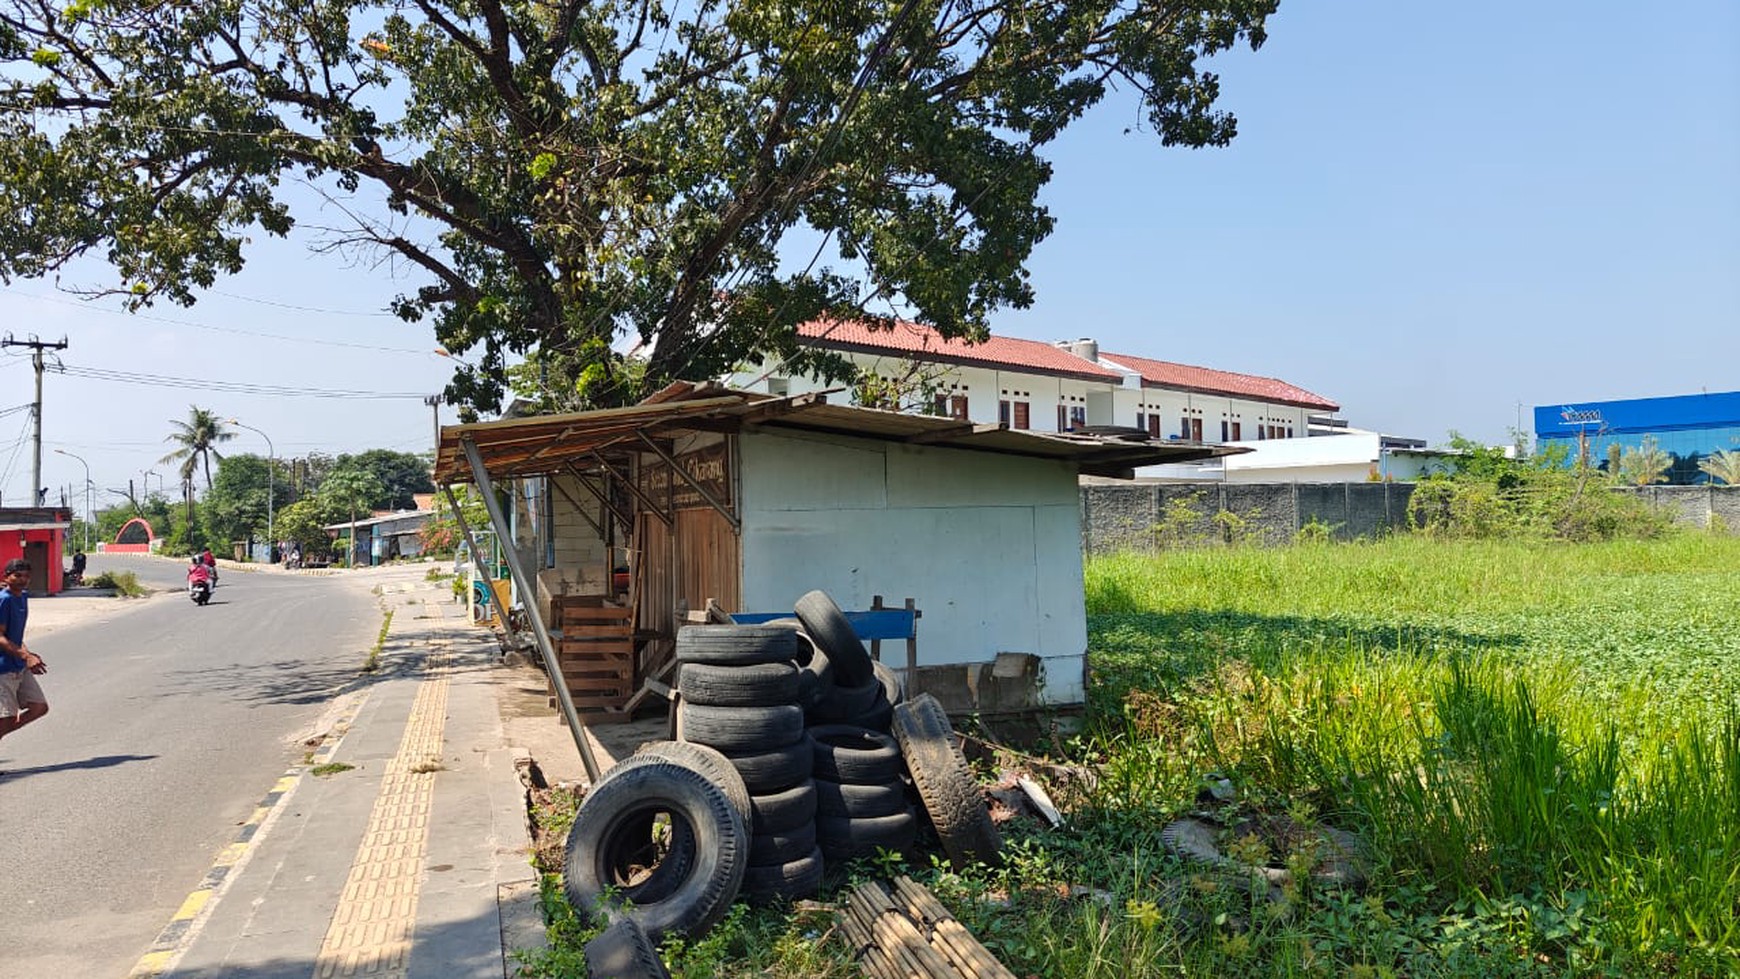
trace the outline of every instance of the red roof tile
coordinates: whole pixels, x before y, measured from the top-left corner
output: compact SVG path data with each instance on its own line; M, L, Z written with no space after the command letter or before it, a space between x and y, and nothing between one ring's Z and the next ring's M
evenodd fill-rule
M798 328L799 335L820 345L855 351L905 356L922 355L926 359L1071 376L1096 380L1119 381L1122 374L1076 356L1067 350L1048 343L992 335L982 342L970 344L962 340L942 337L934 328L905 321L896 321L889 329L873 329L862 321L822 320L801 324Z
M1127 367L1141 374L1145 385L1179 388L1208 393L1239 396L1258 400L1337 412L1339 405L1311 392L1277 379L1224 371L1102 351L1101 359Z

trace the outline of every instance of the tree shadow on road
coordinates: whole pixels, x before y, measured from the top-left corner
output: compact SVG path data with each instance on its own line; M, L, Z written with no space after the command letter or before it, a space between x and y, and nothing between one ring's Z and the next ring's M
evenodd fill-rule
M84 770L112 767L130 762L152 760L160 756L154 755L104 755L75 761L17 769L0 769L0 781L14 781L31 775L48 774L65 771Z
M167 671L162 678L170 687L169 694L228 696L246 703L280 705L308 705L324 703L351 691L388 680L419 678L428 675L424 669L431 654L439 648L424 641L422 636L396 636L387 644L374 670L364 670L365 655L360 652L354 662L312 664L306 659L282 659L256 663L239 663L200 669ZM448 673L494 668L494 657L461 647L446 666Z

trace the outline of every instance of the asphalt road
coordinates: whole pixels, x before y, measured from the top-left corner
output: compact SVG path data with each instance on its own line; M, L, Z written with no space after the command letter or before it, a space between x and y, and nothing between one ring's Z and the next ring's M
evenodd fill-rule
M184 570L175 562L145 557L94 555L86 574L133 569L143 583L169 590L112 619L67 627L27 643L45 659L51 671L41 679L52 709L45 718L0 742L0 834L7 857L0 863L6 939L0 958L0 977L125 976L282 773L304 757L303 739L313 732L334 696L360 683L359 670L381 625L379 606L367 590L338 578L224 571L210 606L197 607L184 595Z

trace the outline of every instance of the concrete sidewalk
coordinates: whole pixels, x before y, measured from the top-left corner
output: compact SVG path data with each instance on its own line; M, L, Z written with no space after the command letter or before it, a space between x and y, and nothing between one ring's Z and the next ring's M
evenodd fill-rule
M443 583L423 582L424 567L413 565L402 571L359 569L355 585L373 588L394 616L382 651L380 676L336 701L325 719L326 735L268 794L134 971L133 976L311 979L324 976L511 977L513 948L542 945L535 871L529 861L524 791L515 766L517 752L504 731L498 696L513 679L490 632L471 626Z

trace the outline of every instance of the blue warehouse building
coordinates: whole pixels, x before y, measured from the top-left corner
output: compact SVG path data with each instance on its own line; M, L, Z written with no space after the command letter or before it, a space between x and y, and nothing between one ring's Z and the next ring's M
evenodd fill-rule
M1569 458L1576 459L1580 440L1586 438L1590 459L1604 468L1612 445L1635 450L1650 436L1674 461L1667 475L1669 484L1684 485L1707 483L1711 479L1697 467L1713 452L1740 450L1740 391L1638 399L1571 403L1536 407L1533 418L1538 451L1560 444L1569 447Z

